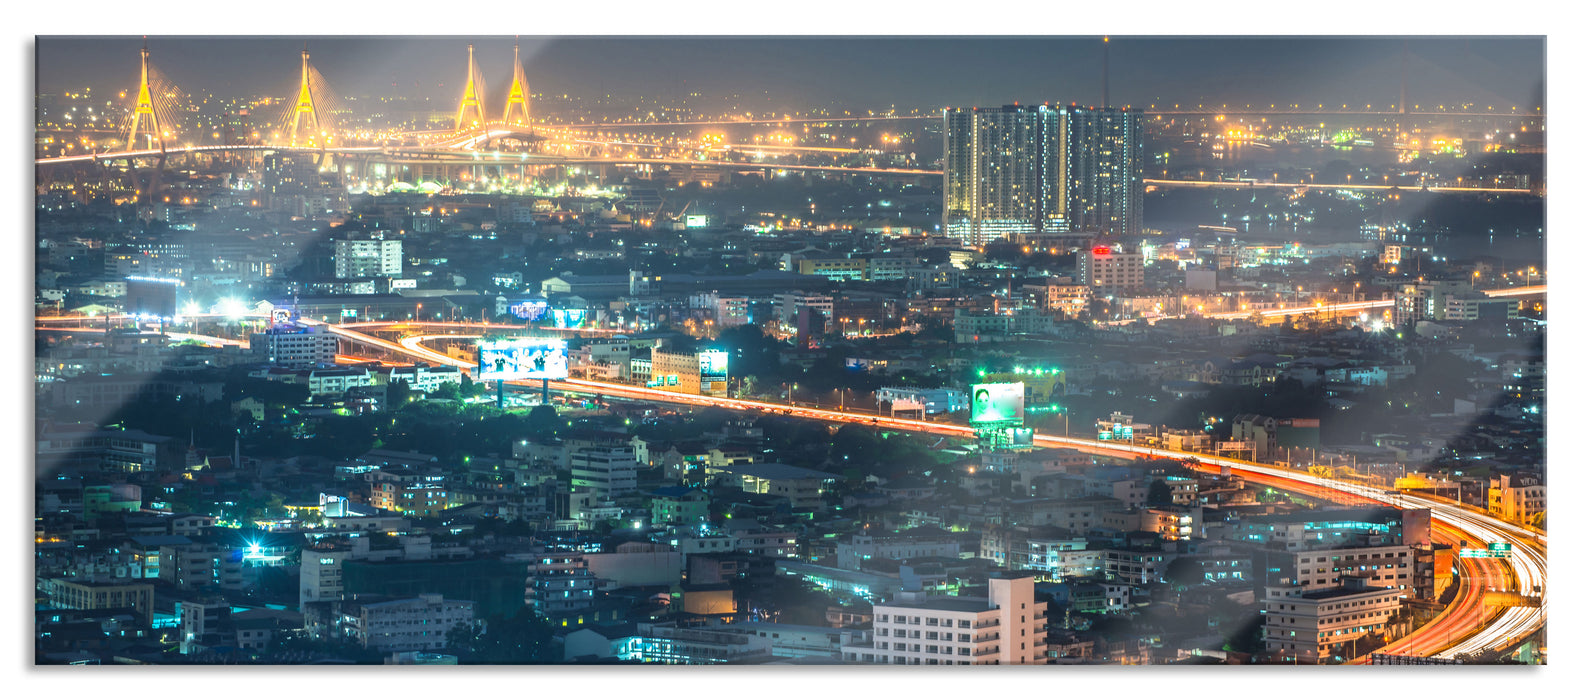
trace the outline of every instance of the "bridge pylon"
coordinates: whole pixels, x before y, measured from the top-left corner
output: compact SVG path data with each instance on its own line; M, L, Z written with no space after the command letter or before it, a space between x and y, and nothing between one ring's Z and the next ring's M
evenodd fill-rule
M508 124L528 125L530 112L528 99L529 91L519 56L519 45L513 47L513 58L514 76L506 100L502 117L502 121Z
M148 62L149 52L146 42L140 52L141 59L140 82L129 128L126 144L128 150L137 149L137 140L141 131L163 151L166 146L162 129L169 125L161 124L152 100L152 93L149 83L149 67Z
M482 99L482 84L481 76L477 72L472 45L468 45L469 52L467 78L463 93L458 108L455 127L458 132L477 127L483 124L487 121ZM469 110L471 114L469 119Z
M293 146L328 146L334 137L330 120L324 118L324 114L315 95L318 91L314 89L308 51L305 46L302 51L301 80L298 97L292 115L288 136L288 145ZM305 126L304 121L311 121L311 126Z

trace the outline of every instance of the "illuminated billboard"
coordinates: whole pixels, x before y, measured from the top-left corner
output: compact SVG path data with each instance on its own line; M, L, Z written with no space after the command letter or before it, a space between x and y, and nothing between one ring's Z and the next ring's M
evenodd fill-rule
M542 338L515 338L480 341L478 348L478 373L475 378L480 381L526 379L565 379L568 375L567 344L564 339Z
M705 350L697 353L699 368L699 393L703 395L724 396L728 391L728 352L720 350Z
M970 423L1008 423L1021 424L1024 417L1024 386L1022 382L1008 383L974 384L972 390Z
M582 327L585 323L587 319L587 312L583 309L554 309L551 313L555 327L560 328L575 328Z
M1033 447L1033 430L1030 428L1013 428L1008 430L1008 446L1012 448L1028 448Z
M127 313L136 316L145 316L161 318L172 318L176 315L178 291L182 284L180 280L140 277L125 277L126 291L123 306Z
M720 350L707 350L698 353L700 373L700 377L704 380L722 380L728 377L728 352Z
M538 299L530 298L514 304L507 307L508 312L519 319L530 322L537 321L545 316L549 310L547 299Z
M686 215L685 226L688 228L703 228L707 227L707 215Z

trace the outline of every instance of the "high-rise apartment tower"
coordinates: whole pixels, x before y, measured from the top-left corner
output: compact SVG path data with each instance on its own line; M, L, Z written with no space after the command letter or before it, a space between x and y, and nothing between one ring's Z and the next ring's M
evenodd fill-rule
M1138 110L1068 106L1010 106L998 108L947 109L944 113L945 141L945 186L944 223L946 234L974 246L1024 234L1089 230L1116 236L1139 233L1142 204L1142 113Z

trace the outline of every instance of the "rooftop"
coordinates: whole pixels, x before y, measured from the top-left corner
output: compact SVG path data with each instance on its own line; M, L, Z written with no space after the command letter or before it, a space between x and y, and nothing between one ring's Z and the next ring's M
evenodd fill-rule
M980 613L995 610L987 598L964 597L954 596L943 596L929 598L921 602L888 602L876 604L875 608L884 607L923 610L938 610L955 612Z

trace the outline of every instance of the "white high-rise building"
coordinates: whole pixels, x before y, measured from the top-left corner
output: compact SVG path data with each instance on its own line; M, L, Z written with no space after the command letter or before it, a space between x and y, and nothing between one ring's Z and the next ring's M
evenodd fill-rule
M1034 573L999 573L990 577L988 597L928 596L913 592L899 593L895 599L873 605L873 633L870 641L842 645L843 659L849 662L902 665L994 665L1047 663L1047 605L1034 600Z
M383 232L376 231L362 236L334 240L334 255L335 275L336 279L349 279L375 277L400 277L403 269L402 250L402 240L386 240Z
M322 326L302 326L283 324L250 335L250 349L261 361L285 367L306 368L322 365L333 365L338 348L339 337L326 331Z
M622 496L636 491L637 485L636 469L638 464L630 446L612 448L579 450L570 456L571 481L574 491L594 493L598 499L607 499Z
M1144 285L1145 254L1138 252L1124 252L1116 247L1098 246L1078 254L1078 282L1095 290L1106 292L1138 288Z

